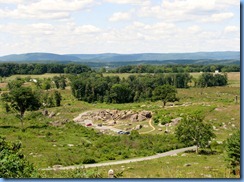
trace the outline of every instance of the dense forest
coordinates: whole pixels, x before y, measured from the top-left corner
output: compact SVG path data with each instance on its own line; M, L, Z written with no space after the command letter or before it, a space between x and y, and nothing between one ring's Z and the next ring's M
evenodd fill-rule
M24 64L10 63L1 63L0 66L0 76L5 77L10 76L16 74L35 74L54 73L70 73L77 74L85 72L91 71L91 68L87 66L79 64L59 64L53 63L49 64L29 63Z
M215 72L215 70L217 70L221 72L239 72L240 70L240 66L238 65L193 65L195 64L189 65L174 65L170 64L168 65L132 65L122 66L113 70L108 71L110 72L119 73L180 73L187 72L185 73L196 72Z
M71 86L73 95L80 100L88 102L96 102L117 103L121 103L136 102L148 100L158 100L159 94L162 101L175 101L178 99L172 94L177 92L174 88L188 88L190 82L194 82L194 86L204 87L211 86L222 86L227 84L227 74L221 74L203 73L198 79L194 79L189 73L166 73L168 74L160 73L156 74L136 75L130 75L127 79L123 78L121 80L119 76L108 76L104 77L101 73L81 73L83 74L70 76ZM160 87L164 85L168 85L168 87Z
M113 69L106 69L105 67L101 67L96 71L101 72L124 73L178 73L203 72L213 72L218 69L221 72L240 72L240 65L171 65L141 65L129 65L120 67ZM10 76L16 74L33 74L56 73L66 73L79 74L85 72L89 72L93 70L91 67L81 64L71 64L49 63L44 64L38 63L20 63L22 64L14 63L0 63L0 76L5 77Z

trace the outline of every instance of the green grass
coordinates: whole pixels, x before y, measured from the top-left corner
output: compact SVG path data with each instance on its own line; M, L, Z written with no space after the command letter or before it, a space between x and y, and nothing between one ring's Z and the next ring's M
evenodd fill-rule
M24 125L27 131L21 132L20 123L13 113L5 113L4 109L0 107L1 118L0 119L0 133L10 141L21 140L23 147L23 151L28 160L33 163L37 168L41 168L60 164L65 166L68 165L81 164L87 154L97 156L98 162L107 160L104 156L101 159L101 154L94 149L91 144L98 139L94 131L75 124L71 122L56 127L49 123L60 121L58 122L70 121L81 113L88 110L107 109L129 110L138 111L147 110L164 114L169 114L174 118L184 115L199 112L205 116L205 122L209 122L215 126L216 141L224 141L236 130L240 129L240 103L235 103L234 100L236 94L240 100L240 79L237 73L228 73L229 85L224 87L200 88L178 89L179 102L175 103L175 107L166 106L164 109L161 101L155 102L128 103L126 104L112 104L98 103L90 104L85 102L77 101L72 95L69 86L64 90L60 90L63 98L61 103L61 107L48 108L49 113L53 111L58 114L52 118L48 118L41 115L39 111L33 113L27 112L25 116ZM123 174L123 178L146 178L150 177L157 178L206 178L206 174L214 178L219 178L232 177L226 168L223 153L218 153L214 155L203 155L199 156L191 153L187 153L188 157L182 156L177 156L142 162L127 164L123 165L125 170ZM54 171L52 172L41 172L42 177L83 177L76 171ZM110 167L103 167L94 172L95 168L85 172L92 174L98 173L107 178L107 172ZM156 130L151 133L153 135L159 134L165 136L163 127L161 132L157 130L162 127L155 125ZM44 75L38 75L38 78L47 78L56 74L46 74ZM122 165L111 167L116 171L122 171ZM151 127L143 128L138 132L150 131ZM148 120L141 123L133 123L133 127L138 124L148 124ZM184 167L184 163L191 163L190 167ZM120 125L119 128L123 129L130 126ZM132 152L131 157L140 155ZM171 127L172 134L175 127ZM14 79L14 77L5 79L8 80ZM124 74L121 76L127 76L131 74ZM74 146L67 146L72 143ZM29 75L36 79L34 75ZM147 155L151 155L150 151ZM110 143L109 141L104 143Z
M123 176L119 178L236 178L236 176L231 175L224 162L224 158L223 154L218 154L206 155L202 154L198 155L194 153L183 153L176 156L170 156L152 160L148 161L138 162L128 164L124 164L101 167L93 169L80 169L64 171L60 170L52 171L41 171L41 173L44 177L61 178L69 178L73 176L80 177L88 177L86 176L82 176L82 172L97 174L105 178L107 177L107 173L109 169L113 169L115 173L123 172Z
M28 78L26 77L33 78L37 78L35 79L39 78L37 79L51 78L55 76L65 75L66 74L54 73L44 73L46 74L36 75L20 75L22 74L17 75L13 75L4 79L4 81L9 81L13 80L17 78Z

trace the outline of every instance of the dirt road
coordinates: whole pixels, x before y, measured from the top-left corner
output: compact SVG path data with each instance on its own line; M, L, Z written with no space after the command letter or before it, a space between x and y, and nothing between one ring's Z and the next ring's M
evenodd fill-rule
M152 129L152 130L144 132L140 132L140 134L145 134L153 132L155 129L155 128L152 124L152 119L150 119L149 122L149 124Z
M163 153L158 154L151 156L138 158L123 160L116 161L110 162L99 163L91 164L78 165L74 166L70 166L62 167L62 166L54 168L50 168L40 169L43 170L67 170L81 168L89 168L96 167L107 166L120 164L124 164L134 162L144 161L149 160L155 159L167 156L170 156L175 154L180 153L191 150L195 150L196 148L196 146L191 146L193 147L190 147L179 149L174 150Z

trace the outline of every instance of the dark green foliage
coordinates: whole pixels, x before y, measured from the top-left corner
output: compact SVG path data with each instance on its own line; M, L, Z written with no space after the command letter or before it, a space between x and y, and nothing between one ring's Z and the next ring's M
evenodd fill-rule
M96 163L95 159L88 157L83 160L83 164L89 164Z
M15 143L11 143L7 142L4 138L0 136L0 178L27 178L34 177L35 174L35 170L32 164L29 163L21 152L21 143L17 142Z
M39 97L35 91L34 93L30 87L25 87L21 86L19 87L13 87L8 94L4 94L2 97L3 102L8 105L11 110L19 112L18 113L18 117L19 117L21 121L22 127L23 129L23 119L24 113L28 110L30 111L37 110L40 108L41 104L39 98Z
M55 91L54 94L54 98L56 106L59 107L61 103L62 97L60 93L61 92Z
M184 73L197 72L203 71L206 72L215 72L213 71L218 70L221 72L239 72L240 70L240 66L238 65L205 65L189 64L183 65L185 64L171 65L173 64L161 65L154 65L150 64L148 65L128 65L119 67L114 70L110 70L110 72L119 73L181 73L186 72Z
M218 86L222 86L227 85L228 79L227 80L227 75L225 74L221 75L223 74L216 74L208 73L204 73L201 75L200 76L197 81L197 85L200 87L207 87Z
M4 76L5 77L10 76L16 74L35 74L54 73L70 73L77 74L85 72L90 72L91 70L92 69L87 66L78 64L61 64L53 63L49 64L31 63L27 64L9 63L1 63L0 66L0 76Z
M165 106L167 102L173 102L178 100L178 98L176 96L177 92L176 88L170 85L166 85L168 84L154 88L156 89L153 91L153 100L162 100L163 102L163 106Z
M114 84L111 88L110 92L110 96L113 103L123 103L130 102L134 101L131 99L133 98L132 91L129 87L129 85L123 84Z
M232 171L233 174L236 175L238 170L239 170L240 173L240 157L241 153L240 140L240 130L237 130L232 136L227 139L226 144L226 154L227 154L226 158L228 162L228 167L233 170Z
M184 73L182 74L158 74L154 75L150 74L146 75L130 76L126 79L121 79L117 76L113 76L103 77L103 75L94 73L88 74L85 73L78 76L70 76L72 93L77 99L82 100L88 102L96 102L119 103L138 102L148 100L152 100L153 94L155 88L164 85L173 85L171 86L167 86L167 90L172 93L167 96L168 101L174 101L178 100L174 96L176 89L170 89L174 86L183 87L188 87L187 83L188 83L190 78L189 74ZM156 94L154 99L160 99L156 98ZM169 97L172 96L172 98Z
M211 125L203 122L203 119L197 115L193 115L191 116L187 116L183 118L183 119L177 127L176 130L176 136L178 139L180 141L190 146L191 145L196 145L197 147L196 153L197 152L198 154L198 147L200 147L204 148L208 145L210 140L215 137L215 134L213 133L213 129Z

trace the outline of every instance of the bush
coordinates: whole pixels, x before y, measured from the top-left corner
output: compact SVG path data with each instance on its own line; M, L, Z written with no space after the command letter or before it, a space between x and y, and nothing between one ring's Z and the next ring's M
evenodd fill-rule
M88 158L90 157L86 158L83 160L83 164L89 164L96 163L96 160L92 158Z
M11 143L7 142L4 138L0 136L0 178L27 178L34 177L35 173L35 170L32 164L31 164L25 159L24 155L20 152L21 147L21 143L17 142L15 143Z

